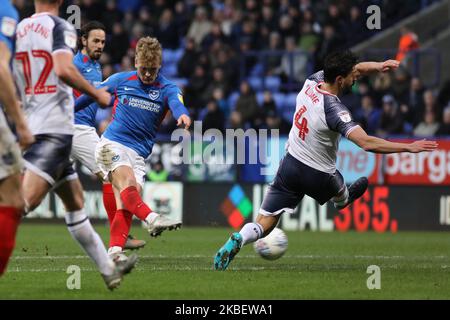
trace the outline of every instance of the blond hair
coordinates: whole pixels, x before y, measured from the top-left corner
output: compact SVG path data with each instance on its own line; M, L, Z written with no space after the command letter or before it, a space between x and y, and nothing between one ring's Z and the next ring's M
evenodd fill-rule
M160 65L162 62L162 48L160 42L156 38L148 37L144 37L139 39L136 46L136 60L140 61L143 65L151 65L155 63L155 61Z

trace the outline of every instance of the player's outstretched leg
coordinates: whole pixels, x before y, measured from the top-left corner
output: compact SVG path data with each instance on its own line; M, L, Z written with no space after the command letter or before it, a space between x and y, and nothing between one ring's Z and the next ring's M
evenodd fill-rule
M226 243L222 246L216 254L214 260L214 270L226 270L229 265L239 251L240 251L241 247L249 243L251 243L263 237L264 231L262 224L256 222L254 223L249 223L245 224L243 228L238 232L233 233ZM265 218L259 215L257 221L262 222L260 221ZM272 221L270 221L268 225L272 225ZM267 225L264 223L263 221L263 225ZM272 220L271 218L268 219Z
M341 210L349 205L364 194L368 187L368 179L365 177L361 177L350 185L347 191L341 195L336 196L332 200L336 209Z
M242 245L242 237L240 233L236 232L231 235L231 236L228 240L219 250L216 254L214 260L214 266L215 270L226 270L231 261L234 259L235 255L239 252Z
M143 201L136 187L132 186L126 188L120 193L120 197L125 207L126 208L140 219L146 223L148 233L153 237L157 237L165 230L176 230L181 228L182 222L177 220L173 220L157 213L152 211Z

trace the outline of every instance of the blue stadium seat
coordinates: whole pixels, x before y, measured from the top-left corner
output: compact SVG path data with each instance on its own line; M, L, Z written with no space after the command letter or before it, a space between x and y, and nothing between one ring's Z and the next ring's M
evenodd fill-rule
M262 82L262 78L260 77L249 77L247 80L254 91L258 92L263 90Z
M240 93L237 91L235 91L231 93L228 98L228 102L230 107L230 110L234 110L236 102L239 97Z
M256 94L256 98L259 106L262 106L264 98L264 92L257 92Z
M187 86L189 82L188 79L184 78L172 78L174 79L170 79L178 86L181 87L185 87Z
M177 65L173 63L166 63L166 64L162 66L162 70L161 71L163 75L170 78L170 77L174 77L176 76L178 72L177 69Z
M265 84L266 90L268 90L272 92L278 92L281 84L281 81L279 77L275 76L267 76L265 79Z
M273 93L272 95L277 108L277 110L282 110L284 105L284 94L277 92Z
M283 109L288 109L292 108L295 110L296 105L296 101L297 93L290 93L285 95L283 105Z
M264 65L261 63L257 63L252 69L250 72L250 76L253 77L262 77L264 72Z

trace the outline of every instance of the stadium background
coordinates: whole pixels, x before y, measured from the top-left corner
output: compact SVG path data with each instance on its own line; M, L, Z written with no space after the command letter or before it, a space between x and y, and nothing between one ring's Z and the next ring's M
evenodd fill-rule
M403 64L398 71L364 78L353 87L353 94L341 98L356 119L369 133L399 141L421 137L439 139L439 150L427 155L376 155L364 152L345 139L341 144L337 166L349 184L362 174L368 176L372 184L370 191L351 208L337 214L329 205L322 208L306 197L294 215L283 218L282 225L286 230L348 230L390 232L401 230L450 230L450 197L448 190L450 179L450 69L445 58L449 51L449 1L317 1L301 0L265 1L245 0L215 1L75 0L65 2L61 12L62 17L69 17L67 7L74 4L81 8L82 24L91 20L101 21L107 27L107 45L101 60L104 78L116 72L130 70L134 67L134 48L138 39L145 35L157 36L164 48L162 73L182 87L186 104L195 120L202 121L202 132L214 127L224 133L226 129L280 129L280 141L269 140L268 149L278 148L278 158L273 157L267 166L260 157L257 164L221 165L212 160L209 164L181 164L179 151L170 140L170 134L177 127L170 113L162 123L152 156L147 161L147 181L144 196L155 210L183 219L186 226L230 226L237 229L256 214L266 186L274 175L261 175L261 169L267 167L273 174L281 157L295 108L295 98L307 76L320 69L326 54L334 50L349 48L358 53L362 60L400 58ZM78 170L86 190L86 205L93 218L106 218L101 199L100 185L87 169L79 166ZM63 216L64 210L51 194L30 217L50 218ZM369 14L365 9L373 3L381 8L381 30L369 30L366 25ZM22 18L33 13L31 1L13 0ZM100 134L110 120L110 110L101 110L97 116L97 129ZM192 155L200 158L207 142L193 139ZM409 43L408 52L399 56L400 39ZM245 152L260 147L257 141L246 141Z

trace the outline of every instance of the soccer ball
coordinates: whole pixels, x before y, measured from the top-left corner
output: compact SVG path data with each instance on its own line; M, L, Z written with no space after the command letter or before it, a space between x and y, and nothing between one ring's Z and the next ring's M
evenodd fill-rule
M269 260L275 260L279 258L286 252L288 245L288 240L286 235L283 230L278 228L274 228L271 233L264 238L257 240L254 244L254 248L257 253L263 258Z

